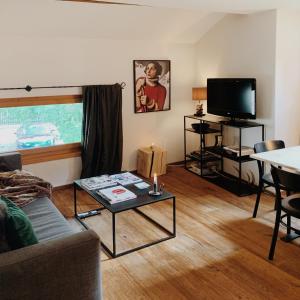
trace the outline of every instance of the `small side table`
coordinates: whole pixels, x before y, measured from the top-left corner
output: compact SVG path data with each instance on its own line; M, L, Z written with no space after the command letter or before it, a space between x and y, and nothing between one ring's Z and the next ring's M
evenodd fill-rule
M154 172L157 176L165 174L166 172L167 155L167 151L157 146L149 146L151 147L146 147L138 149L137 160L137 173L141 175L146 178L149 178L154 176Z

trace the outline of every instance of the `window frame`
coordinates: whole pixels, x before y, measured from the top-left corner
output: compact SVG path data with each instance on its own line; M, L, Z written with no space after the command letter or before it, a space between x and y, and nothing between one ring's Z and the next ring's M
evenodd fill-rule
M46 147L42 147L23 150L19 149L14 150L21 154L22 160L23 165L39 163L44 162L81 156L81 142L72 143L61 145ZM76 94L74 95L67 95L47 96L27 97L5 98L0 98L0 108L18 107L31 106L37 106L57 104L67 104L82 103L82 95Z

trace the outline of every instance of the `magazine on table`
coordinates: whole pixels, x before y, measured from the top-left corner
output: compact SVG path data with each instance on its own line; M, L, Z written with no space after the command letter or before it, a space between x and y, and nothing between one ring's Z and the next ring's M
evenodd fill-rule
M84 187L90 190L98 189L107 187L117 185L117 182L112 179L109 175L101 175L103 176L98 176L89 178L81 179L80 184Z
M99 190L97 192L100 196L104 198L111 204L113 204L129 200L137 198L137 197L135 194L124 187L120 185L115 186Z
M110 176L110 178L122 185L124 186L144 181L142 179L136 176L129 172L123 172L125 173L115 174Z

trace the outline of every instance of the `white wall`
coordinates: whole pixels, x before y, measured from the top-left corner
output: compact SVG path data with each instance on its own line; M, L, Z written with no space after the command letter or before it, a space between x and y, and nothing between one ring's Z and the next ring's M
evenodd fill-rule
M71 158L58 160L44 163L40 163L22 166L24 170L29 171L33 174L40 177L49 182L51 182L54 187L72 183L74 179L78 179L80 177L81 169L81 157Z
M300 74L300 36L298 32L300 25L300 13L296 11L279 10L277 14L277 32L276 55L276 90L275 113L275 137L284 140L287 146L299 145L300 141Z
M274 111L275 79L275 56L276 34L276 11L269 11L267 12L248 15L228 15L201 38L197 45L196 52L197 69L195 85L200 86L206 86L206 79L211 78L234 77L238 78L245 77L257 78L257 121L266 125L266 139L274 138ZM256 128L244 131L242 145L252 146L257 142L261 140L261 130ZM227 136L227 144L238 144L238 131L231 130L226 132ZM226 160L225 165L227 172L237 174L234 168L235 164ZM250 167L254 173L257 168L252 162L252 169L250 165L243 169L243 176L246 177L246 174Z
M150 145L152 142L167 149L168 153L168 162L183 161L183 114L190 114L193 110L193 104L191 100L191 90L194 78L194 48L190 45L169 44L161 42L153 42L124 40L64 38L12 37L1 37L0 60L1 70L0 77L1 87L16 87L28 85L36 86L102 84L109 84L124 81L127 85L123 91L123 128L124 136L123 169L131 170L136 169L136 152L139 147ZM171 111L139 114L134 114L133 75L133 59L171 59ZM27 169L57 185L68 184L80 175L80 158L75 158L26 166ZM29 94L25 92L0 93L0 97L6 97L60 94L71 94L79 92L73 89L56 91L52 90L33 91Z
M276 11L268 11L268 12L246 15L228 15L212 29L201 38L197 45L196 55L197 65L197 74L195 84L206 86L206 79L217 77L253 77L257 79L257 121L263 123L267 126L266 131L268 139L272 137L274 133L274 122L273 111L275 75L275 56L276 34Z

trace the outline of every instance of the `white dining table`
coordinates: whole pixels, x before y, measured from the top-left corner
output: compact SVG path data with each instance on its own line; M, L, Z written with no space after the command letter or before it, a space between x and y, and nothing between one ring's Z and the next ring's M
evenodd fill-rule
M289 147L281 149L264 152L255 154L252 154L250 157L254 159L259 160L263 162L272 164L272 165L284 167L300 173L300 146L295 146L293 147ZM298 238L300 235L294 232L292 232L281 239L283 240L289 242L296 238Z
M281 149L264 152L260 153L252 154L250 157L254 159L269 163L273 165L278 166L284 167L295 170L295 171L300 172L300 146L296 146L292 147L289 147Z

